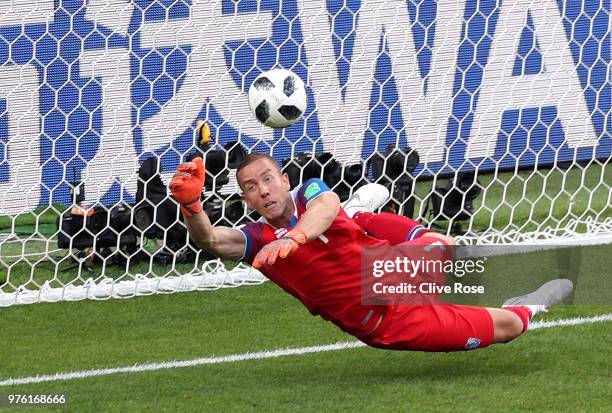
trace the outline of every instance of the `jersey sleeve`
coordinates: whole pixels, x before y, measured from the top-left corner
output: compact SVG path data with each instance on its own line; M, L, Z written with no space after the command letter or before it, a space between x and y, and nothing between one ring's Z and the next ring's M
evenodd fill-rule
M245 249L243 255L239 261L244 261L252 264L253 259L265 244L263 230L264 232L264 224L260 222L253 222L247 224L239 229L245 238Z
M320 179L315 178L311 178L302 185L297 192L296 203L303 208L306 208L309 202L317 198L321 195L327 192L331 192L330 188Z

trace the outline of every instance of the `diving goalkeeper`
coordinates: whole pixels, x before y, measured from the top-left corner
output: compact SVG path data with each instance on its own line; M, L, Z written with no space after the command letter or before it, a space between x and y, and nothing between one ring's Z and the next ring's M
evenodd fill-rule
M237 169L237 179L248 207L256 210L263 218L238 229L212 225L202 207L201 195L206 175L201 157L180 165L170 184L172 195L180 205L191 238L202 248L221 258L247 262L260 269L265 276L302 302L313 315L319 315L370 346L395 350L456 351L487 347L491 344L511 341L526 331L531 318L548 307L560 302L571 293L573 286L570 280L551 280L533 293L506 301L501 309L448 304L376 305L363 302L362 255L363 250L387 252L394 246L433 246L450 251L454 243L452 238L432 232L409 218L388 213L375 214L370 212L385 201L389 192L377 185L362 187L342 208L338 197L320 179L312 179L291 191L287 174L282 173L274 159L266 154L249 154Z

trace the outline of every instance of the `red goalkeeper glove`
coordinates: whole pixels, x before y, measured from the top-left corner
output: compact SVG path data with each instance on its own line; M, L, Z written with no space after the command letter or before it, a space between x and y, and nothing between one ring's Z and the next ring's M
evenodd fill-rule
M205 170L202 158L196 157L190 162L182 163L177 169L170 184L170 188L173 196L180 205L181 210L184 216L190 217L197 213L202 212L201 196L205 180Z
M278 257L284 258L296 251L298 248L306 243L307 237L304 231L294 228L281 238L267 244L260 250L253 261L253 267L258 268L265 264L273 265Z

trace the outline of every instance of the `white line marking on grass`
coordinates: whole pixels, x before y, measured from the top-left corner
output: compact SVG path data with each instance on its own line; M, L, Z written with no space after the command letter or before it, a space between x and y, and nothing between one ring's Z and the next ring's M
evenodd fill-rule
M531 330L543 328L547 328L563 326L572 326L576 325L598 323L596 322L612 321L612 314L605 314L591 317L579 317L570 319L566 319L552 320L548 321L544 320L530 323L529 330Z
M250 360L266 359L285 356L332 351L362 347L367 346L361 342L339 342L333 344L298 348L278 349L276 350L237 354L226 356L179 361L172 361L156 363L150 363L123 367L89 370L82 371L9 379L0 381L0 386L18 385L63 380L68 380L98 376L103 376L118 373L129 373L197 366L203 365Z
M365 347L364 343L357 341L353 342L340 342L332 344L297 348L280 349L276 350L237 354L226 356L177 361L173 361L135 365L123 367L90 370L17 378L11 378L0 381L0 387L66 380L109 375L119 373L133 373L214 364L251 360L256 360L287 356L351 349ZM530 330L555 327L597 323L597 322L612 321L612 314L604 314L598 316L535 322L528 326Z

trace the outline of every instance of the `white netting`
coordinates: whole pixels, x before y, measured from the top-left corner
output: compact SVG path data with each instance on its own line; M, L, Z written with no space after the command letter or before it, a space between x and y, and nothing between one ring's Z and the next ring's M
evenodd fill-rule
M0 8L0 306L32 302L117 297L215 288L263 282L263 276L242 266L230 271L189 244L175 205L164 188L177 165L192 153L199 140L199 120L207 121L214 141L203 150L217 151L208 163L207 212L217 224L233 225L257 218L239 202L234 168L241 150L270 153L291 172L294 185L310 176L322 177L344 198L368 179L389 185L394 199L385 209L404 213L457 236L466 244L553 244L610 242L612 238L612 166L610 47L610 4L590 1L521 1L347 0L239 1L229 0L7 0ZM246 93L257 74L279 66L294 71L307 84L308 108L303 120L286 130L264 128L250 113ZM304 152L317 154L315 162Z
M88 278L78 284L67 284L62 287L53 287L51 281L45 281L38 289L28 289L24 284L11 293L0 293L0 306L9 306L17 304L27 304L40 302L77 301L87 299L102 300L112 298L124 298L161 293L167 293L210 290L260 284L267 280L260 272L247 265L240 264L230 270L219 260L207 262L202 268L180 276L152 277L141 274L136 274L128 280L119 280L108 277Z

